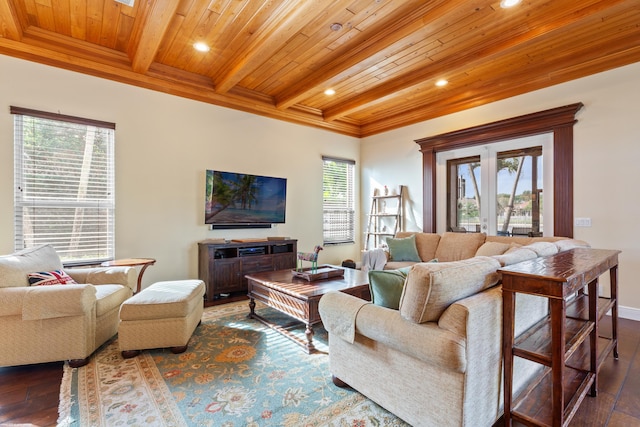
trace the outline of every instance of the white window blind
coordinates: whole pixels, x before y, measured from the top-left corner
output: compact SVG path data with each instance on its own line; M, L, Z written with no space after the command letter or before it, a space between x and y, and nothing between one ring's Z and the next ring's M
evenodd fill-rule
M114 140L115 124L80 118L11 107L11 112L14 116L14 167L15 191L14 195L15 233L15 250L51 243L65 263L99 261L114 258Z
M355 234L355 192L354 185L355 161L323 157L323 239L325 244L353 243Z

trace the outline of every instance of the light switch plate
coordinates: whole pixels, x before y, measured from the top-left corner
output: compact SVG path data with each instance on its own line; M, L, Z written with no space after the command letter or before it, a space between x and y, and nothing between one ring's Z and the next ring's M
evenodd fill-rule
M591 227L591 218L575 218L575 226L580 227Z

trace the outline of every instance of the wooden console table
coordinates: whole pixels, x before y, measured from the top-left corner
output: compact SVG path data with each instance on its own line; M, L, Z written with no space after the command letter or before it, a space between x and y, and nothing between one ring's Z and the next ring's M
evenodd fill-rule
M617 320L618 316L617 285L618 251L583 248L576 248L571 250L502 268L503 312L504 398L504 426L509 427L514 419L527 425L554 426L567 426L588 391L594 397L597 392L597 373L606 356L613 350L613 357L618 359L617 336ZM519 292L549 298L550 314L514 340L515 295ZM513 359L515 355L547 366L514 400L513 395ZM612 338L599 337L599 321L610 309L612 314ZM610 276L610 298L599 297L598 277L608 271Z

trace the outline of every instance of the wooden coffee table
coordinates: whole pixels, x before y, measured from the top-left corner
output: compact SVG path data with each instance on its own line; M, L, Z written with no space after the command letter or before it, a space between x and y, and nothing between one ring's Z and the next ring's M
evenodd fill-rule
M367 274L359 270L342 267L345 275L323 280L311 281L293 276L292 270L284 270L264 272L246 275L248 282L248 291L250 312L249 317L254 318L291 339L303 347L308 354L316 351L313 341L314 332L313 325L321 322L318 307L318 302L323 295L330 291L341 291L369 301L370 295ZM306 325L305 333L306 341L290 333L286 326L274 324L263 317L255 313L256 300L260 301L266 305L290 316Z

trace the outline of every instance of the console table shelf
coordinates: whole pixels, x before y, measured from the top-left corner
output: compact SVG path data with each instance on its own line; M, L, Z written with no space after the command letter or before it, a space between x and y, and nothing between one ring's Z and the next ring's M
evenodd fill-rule
M527 425L563 427L568 424L587 393L596 396L598 384L597 377L600 366L611 351L617 360L617 272L619 251L577 248L571 250L502 268L503 311L504 397L504 425L510 427L513 419ZM524 293L549 298L550 314L518 337L514 337L515 293ZM513 397L513 357L520 357L543 365L542 373L532 380L526 388L517 397ZM599 276L609 271L611 298L599 297ZM610 338L600 336L599 323L609 310L611 311L612 333Z

